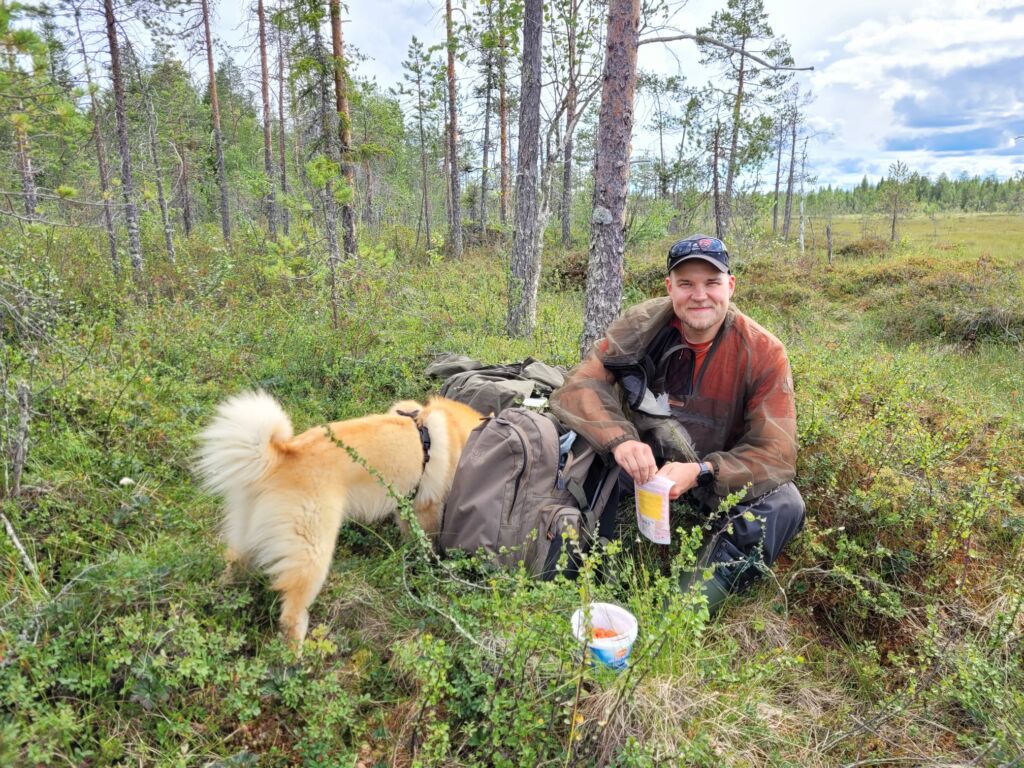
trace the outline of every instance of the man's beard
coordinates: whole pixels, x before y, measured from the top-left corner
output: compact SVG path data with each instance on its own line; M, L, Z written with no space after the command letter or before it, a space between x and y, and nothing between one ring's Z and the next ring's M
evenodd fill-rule
M723 319L724 313L719 311L717 307L712 306L710 312L705 313L701 313L695 317L689 311L685 312L682 321L683 325L691 328L696 331L702 331L710 329Z

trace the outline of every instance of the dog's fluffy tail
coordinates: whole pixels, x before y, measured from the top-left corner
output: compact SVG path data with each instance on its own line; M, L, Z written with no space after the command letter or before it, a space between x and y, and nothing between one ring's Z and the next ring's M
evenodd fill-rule
M279 456L275 443L289 440L293 435L291 421L274 398L262 391L239 394L230 398L218 406L214 419L201 434L196 469L205 489L222 496L232 496L252 485L276 464Z

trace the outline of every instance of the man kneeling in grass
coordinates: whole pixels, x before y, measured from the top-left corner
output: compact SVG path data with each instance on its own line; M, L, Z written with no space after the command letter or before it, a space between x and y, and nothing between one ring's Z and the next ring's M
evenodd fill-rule
M697 235L675 243L668 252L666 286L668 295L633 306L612 323L586 359L570 373L564 385L551 396L551 410L566 425L612 456L620 467L620 489L628 491L660 474L673 482L670 499L685 498L697 512L714 520L701 561L713 569L713 577L704 581L701 568L684 575L680 587L688 590L695 581L705 593L712 614L729 594L750 585L769 567L803 525L804 502L795 485L796 421L791 370L784 347L778 339L731 304L735 286L727 250L720 239ZM636 426L651 417L673 418L689 435L697 461L670 461L645 440ZM723 516L717 514L722 498L745 489L744 499Z

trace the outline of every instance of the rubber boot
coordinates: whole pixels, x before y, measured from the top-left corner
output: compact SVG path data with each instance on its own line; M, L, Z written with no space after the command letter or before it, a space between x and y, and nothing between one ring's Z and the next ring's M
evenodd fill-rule
M703 579L703 572L689 571L682 571L679 582L680 588L684 593L696 587L702 591L707 601L709 616L714 616L731 593L728 582L716 571L707 579Z
M707 600L709 615L714 616L730 594L740 591L761 576L757 563L746 556L725 538L718 538L711 553L707 558L705 567L681 573L679 581L680 589L684 592L697 586L703 593ZM712 571L710 578L704 579L704 573L709 567ZM698 557L698 563L705 562L703 557Z

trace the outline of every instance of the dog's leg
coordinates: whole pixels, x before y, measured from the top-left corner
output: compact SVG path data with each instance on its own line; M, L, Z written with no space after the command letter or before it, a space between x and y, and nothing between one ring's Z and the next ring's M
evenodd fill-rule
M417 506L416 510L416 517L421 527L431 540L435 539L440 529L440 519L441 505L437 502L432 500Z
M432 545L436 548L441 525L441 504L437 500L416 498L414 502L414 513L418 522ZM403 535L409 536L409 525L400 519L400 529Z
M274 542L274 548L285 555L274 568L275 578L271 587L282 596L280 624L283 633L296 648L300 649L308 629L309 619L308 609L320 591L328 573L343 514L343 503L339 500L322 498L308 504L302 512L294 512L288 534Z
M280 616L280 626L283 633L296 649L300 649L308 629L309 619L308 609L320 591L329 569L330 557L329 553L324 557L311 559L304 564L281 573L273 583L272 588L281 593L282 601Z
M238 577L241 571L247 567L247 558L229 546L224 553L225 566L219 578L219 583L223 586L227 586L233 584Z

